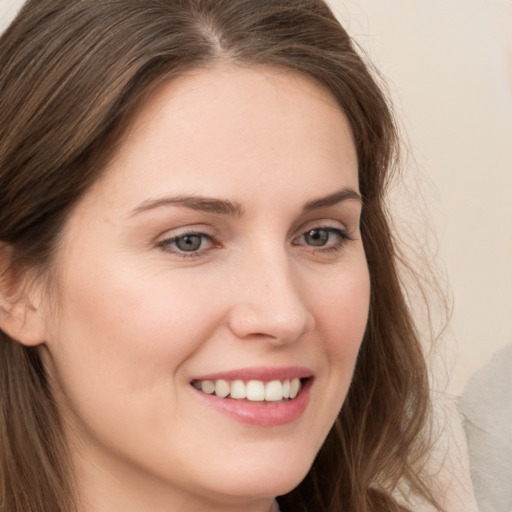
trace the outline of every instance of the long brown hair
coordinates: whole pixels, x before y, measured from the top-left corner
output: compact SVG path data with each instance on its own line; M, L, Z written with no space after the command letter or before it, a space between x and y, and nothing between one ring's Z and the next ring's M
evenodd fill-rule
M8 268L49 270L62 228L72 207L103 171L107 159L113 154L138 106L156 84L191 69L214 65L218 61L279 67L310 76L332 93L350 121L358 156L360 188L364 201L361 229L371 278L371 300L368 324L350 390L338 418L304 482L279 501L289 511L379 512L403 510L394 498L397 485L402 482L428 498L430 492L417 473L424 444L424 428L429 409L427 372L418 337L411 319L397 271L396 251L383 199L397 152L397 134L388 102L348 35L322 0L30 0L4 34L0 42L0 240ZM52 399L37 348L24 347L0 331L0 506L4 512L69 512L75 509L69 463L62 437L58 411Z

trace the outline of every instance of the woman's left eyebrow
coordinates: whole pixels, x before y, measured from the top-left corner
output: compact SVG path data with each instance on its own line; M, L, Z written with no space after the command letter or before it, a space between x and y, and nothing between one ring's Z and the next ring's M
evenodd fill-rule
M355 190L351 188L346 187L339 191L320 198L309 201L304 205L303 210L304 212L308 212L314 210L333 206L341 202L349 200L354 200L358 202L362 205L363 201L361 195Z

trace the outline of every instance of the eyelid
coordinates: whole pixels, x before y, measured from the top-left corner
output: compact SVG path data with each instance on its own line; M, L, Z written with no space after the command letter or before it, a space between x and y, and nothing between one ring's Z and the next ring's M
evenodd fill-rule
M320 230L324 230L333 233L339 234L345 238L349 239L353 239L352 235L346 228L342 227L333 226L325 225L318 225L311 227L301 231L300 233L292 238L292 241L304 236L312 231Z
M291 237L292 240L305 233L311 230L316 229L329 229L340 230L350 234L351 231L344 222L335 218L315 218L317 219L309 220L301 224L295 229L293 231L294 234Z
M212 227L204 224L199 225L190 225L182 226L171 229L166 230L161 233L155 240L155 244L171 239L189 235L202 235L213 238L216 236Z

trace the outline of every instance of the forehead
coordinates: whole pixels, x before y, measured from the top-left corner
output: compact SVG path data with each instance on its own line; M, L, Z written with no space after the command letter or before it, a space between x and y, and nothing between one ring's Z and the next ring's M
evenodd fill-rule
M241 186L247 192L258 193L271 179L291 186L301 182L305 191L320 181L326 184L319 194L332 192L331 187L350 186L357 190L357 159L349 124L331 94L313 80L296 73L274 68L256 68L222 65L211 69L195 70L160 84L140 107L118 150L108 166L100 187L109 183L117 190L129 188L130 183L134 184L132 194L152 196L163 190L205 194L209 196L239 194ZM351 183L338 183L341 177Z

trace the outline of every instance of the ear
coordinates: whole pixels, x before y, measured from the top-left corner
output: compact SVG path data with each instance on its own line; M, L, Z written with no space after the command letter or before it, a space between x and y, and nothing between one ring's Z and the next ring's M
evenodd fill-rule
M0 329L11 338L24 345L35 346L45 342L45 324L41 299L42 295L40 288L31 277L27 271L15 269L12 264L12 252L11 247L5 244L0 244Z

